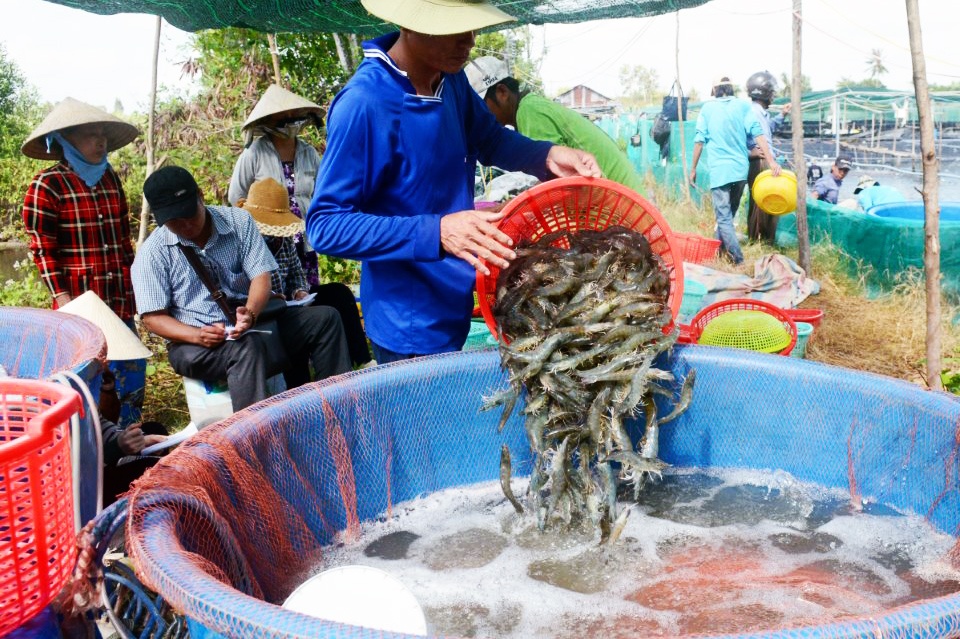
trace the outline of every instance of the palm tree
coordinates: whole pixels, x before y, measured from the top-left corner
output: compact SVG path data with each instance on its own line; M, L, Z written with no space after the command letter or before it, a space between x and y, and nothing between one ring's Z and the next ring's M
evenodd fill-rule
M888 70L885 66L882 59L883 53L881 49L872 49L870 57L867 60L867 67L871 79L878 80L880 76L888 72Z

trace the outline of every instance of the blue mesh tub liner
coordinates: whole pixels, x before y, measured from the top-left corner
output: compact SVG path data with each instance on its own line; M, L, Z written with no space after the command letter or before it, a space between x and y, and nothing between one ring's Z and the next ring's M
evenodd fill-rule
M190 619L193 636L262 637L380 637L397 635L316 619L280 608L279 604L320 562L326 545L364 521L390 514L395 503L447 487L498 479L500 446L505 442L513 453L515 473L529 471L530 451L517 413L498 434L499 411L478 412L482 397L505 384L497 351L485 350L430 357L368 369L290 391L241 412L191 438L138 483L131 497L127 542L140 578ZM791 358L702 346L678 346L662 365L681 377L695 367L698 381L690 409L661 434L660 457L676 466L781 469L804 481L847 490L873 502L922 515L936 528L956 538L960 521L958 466L960 403L953 395L926 391L905 382ZM733 636L756 637L960 637L960 593L909 603L868 617ZM637 438L640 424L633 423L630 435Z

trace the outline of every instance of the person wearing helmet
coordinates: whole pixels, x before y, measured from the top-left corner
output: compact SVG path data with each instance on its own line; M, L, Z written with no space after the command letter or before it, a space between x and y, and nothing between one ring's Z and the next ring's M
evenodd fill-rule
M471 85L500 123L505 126L511 126L525 136L587 151L594 155L605 177L643 194L643 181L626 155L603 130L575 111L542 96L521 92L518 80L511 76L506 62L495 56L484 56L469 62L464 70Z
M789 113L791 106L788 102L779 114L771 117L769 109L778 87L776 78L767 71L761 71L750 76L745 86L752 103L752 108L771 148L773 151L773 136L783 125L785 116ZM773 243L775 239L778 216L770 215L761 210L751 195L748 213L748 236L752 241L763 240ZM748 189L751 194L755 179L764 170L768 168L759 147L752 136L748 136L749 158L750 162L747 181Z
M400 28L364 44L364 61L330 105L327 118L327 148L320 165L314 195L306 220L307 237L317 252L362 261L361 290L365 327L379 364L461 349L470 329L476 271L489 275L488 262L504 269L515 256L510 238L496 227L504 213L473 210L476 163L527 172L543 180L558 176L601 176L594 156L579 150L530 139L499 124L469 84L463 70L475 42L475 31L514 20L487 0L361 0L364 7L375 16Z
M704 103L697 118L694 151L689 179L692 184L696 183L696 169L704 148L708 149L706 160L710 178L709 183L717 225L716 235L725 254L736 264L743 263L743 254L737 238L734 222L748 174L749 163L748 159L747 136L752 135L768 163L774 175L779 175L781 169L771 151L762 129L748 102L734 98L733 83L725 76L715 82L711 92L714 99Z

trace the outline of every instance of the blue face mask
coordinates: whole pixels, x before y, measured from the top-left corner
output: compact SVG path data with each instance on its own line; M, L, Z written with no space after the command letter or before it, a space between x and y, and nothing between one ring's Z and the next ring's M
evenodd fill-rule
M92 187L98 183L109 165L105 155L101 162L94 164L89 163L78 150L63 137L58 130L46 136L47 148L49 153L53 141L58 142L63 149L64 157L71 167L80 177L88 187Z

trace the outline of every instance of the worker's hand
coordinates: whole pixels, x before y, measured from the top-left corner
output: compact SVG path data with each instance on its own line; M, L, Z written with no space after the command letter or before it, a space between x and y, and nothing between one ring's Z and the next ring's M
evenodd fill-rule
M197 344L206 348L215 348L219 346L225 341L227 334L223 323L216 323L204 326L200 328Z
M771 173L771 175L775 177L780 175L782 168L778 162L774 158L768 163Z
M548 170L560 177L574 176L595 177L602 177L602 172L593 155L584 151L563 146L555 145L549 151L546 162Z
M489 270L484 261L505 269L516 255L511 248L513 244L511 238L497 228L496 223L503 218L503 212L466 210L442 216L440 224L440 237L443 250L466 261L484 275L489 275Z
M123 430L120 434L118 440L119 447L124 455L137 455L147 445L145 437L141 429L141 423L134 423Z
M782 108L781 113L785 116L789 114L792 108L792 104L790 103L786 103Z
M241 306L236 309L236 322L229 336L233 338L238 338L246 331L254 326L255 322L255 317L245 306Z
M695 186L696 184L696 169L692 168L689 175L689 182L690 184Z
M305 298L310 294L304 290L296 290L293 296L293 300L298 301Z
M71 301L72 301L72 297L68 292L63 292L55 295L55 300L58 308L63 306Z

